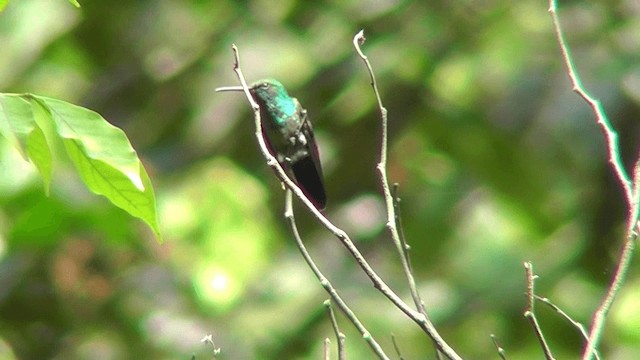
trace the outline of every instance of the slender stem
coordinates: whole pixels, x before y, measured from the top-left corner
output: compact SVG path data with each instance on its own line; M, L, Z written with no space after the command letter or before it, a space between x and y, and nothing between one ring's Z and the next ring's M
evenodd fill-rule
M402 242L398 230L393 197L391 193L386 170L387 166L388 140L388 113L383 104L372 67L367 57L362 50L360 46L364 43L365 39L363 29L353 37L353 45L358 55L364 63L367 69L371 81L371 85L375 94L381 119L381 144L380 148L379 161L376 167L379 174L387 211L387 221L386 226L391 236L393 242L398 252L404 272L408 282L410 291L416 308L423 318L423 325L422 327L432 340L438 351L441 351L448 359L460 359L459 355L449 346L437 331L427 314L423 302L420 297L412 270L407 252L406 244Z
M524 312L524 316L528 319L531 324L543 350L546 359L551 360L555 359L545 339L536 317L534 305L535 301L534 281L536 277L533 273L532 264L529 262L525 262L524 265L526 274L527 286L527 305Z
M404 360L404 356L403 358L399 345L397 343L395 335L392 332L391 336L392 342L397 355L399 360Z
M403 264L406 276L413 279L413 270L409 253L410 247L406 241L403 229L400 207L399 187L398 183L394 183L392 189L393 208L394 214L394 220L398 230L398 237L400 244L400 258L404 260ZM413 288L410 284L411 294L414 302L418 310L426 316L427 316L425 306L413 281Z
M285 186L292 191L309 210L320 223L338 238L351 254L361 268L370 279L375 287L400 310L421 327L435 341L438 348L442 350L451 359L461 359L442 339L438 334L433 325L423 314L414 310L410 307L394 292L389 287L372 268L353 243L347 233L336 226L321 213L304 194L301 190L286 174L275 158L269 151L264 138L262 131L261 121L259 107L251 95L239 65L239 56L237 47L233 44L232 48L235 56L234 65L234 70L239 78L246 96L252 107L254 114L256 133L256 137L263 155L267 160L267 164L274 170L276 175Z
M589 94L583 85L581 79L578 74L563 33L557 13L557 5L556 0L550 0L549 5L549 11L552 17L556 35L567 69L569 77L573 87L573 91L585 100L592 109L596 117L597 122L602 129L607 143L609 160L619 181L623 188L628 206L632 203L633 195L632 197L631 181L625 169L620 155L618 141L618 135L608 119L600 101Z
M634 170L634 178L632 182L624 167L620 154L617 134L606 115L601 103L589 94L584 87L576 70L560 24L556 0L549 0L549 8L558 42L561 50L574 91L586 101L592 109L601 128L607 143L609 161L624 191L627 204L628 215L627 220L627 233L614 276L601 303L594 314L587 343L582 356L582 360L590 360L595 352L603 330L607 315L624 282L629 269L637 237L637 227L640 210L639 204L638 181L638 162Z
M590 335L583 354L583 360L590 360L596 351L597 345L603 331L606 318L617 295L625 280L631 261L637 237L636 234L633 234L626 238L614 276L609 287L606 295L594 314L592 324L590 330Z
M571 323L581 334L585 340L585 341L589 341L589 336L584 326L579 322L573 319L565 312L556 305L549 300L548 298L539 296L534 294L535 299L549 306L561 316ZM600 358L598 352L594 350L594 355L597 360L601 359Z
M388 114L387 110L383 105L377 85L376 79L371 65L367 57L359 47L365 40L363 29L353 37L353 45L358 55L365 64L371 80L371 85L375 94L381 119L381 141L379 157L379 161L376 167L379 174L380 179L387 212L387 219L386 226L389 232L399 254L404 272L408 280L410 289L416 308L427 317L419 294L417 288L405 250L401 242L397 226L397 222L393 197L391 193L386 170L387 166L388 138Z

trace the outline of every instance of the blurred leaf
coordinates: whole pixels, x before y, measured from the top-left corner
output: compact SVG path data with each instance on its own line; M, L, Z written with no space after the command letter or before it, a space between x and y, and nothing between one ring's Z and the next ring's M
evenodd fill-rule
M8 4L8 0L0 0L0 11L4 10L4 9L7 5Z
M161 199L161 215L168 235L176 246L175 259L180 269L189 269L195 289L203 303L214 306L217 311L225 311L239 299L250 279L261 273L273 250L275 239L280 237L276 230L271 210L266 206L268 193L263 184L229 161L223 158L216 158L184 171L181 175L182 181L172 186L172 191L164 193Z
M80 5L78 1L76 0L69 0L69 2L75 6L75 7L80 8Z
M0 339L0 359L3 360L10 360L17 359L9 343L3 339L1 337ZM0 5L2 5L2 0L0 0ZM1 6L0 9L1 11Z

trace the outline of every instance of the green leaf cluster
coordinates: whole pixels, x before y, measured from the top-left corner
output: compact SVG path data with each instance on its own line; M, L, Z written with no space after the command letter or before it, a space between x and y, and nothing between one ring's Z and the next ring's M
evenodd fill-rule
M45 192L49 194L54 165L56 146L62 147L88 189L94 193L104 196L115 205L147 223L160 239L160 232L157 218L155 196L148 174L122 130L110 124L96 112L60 100L29 94L22 95L10 94L0 94L0 133L17 148L25 159L32 162L43 179Z

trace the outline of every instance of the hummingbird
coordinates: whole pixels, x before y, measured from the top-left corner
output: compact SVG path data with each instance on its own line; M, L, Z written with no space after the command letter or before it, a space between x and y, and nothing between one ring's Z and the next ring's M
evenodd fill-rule
M277 160L289 177L293 179L303 192L319 210L323 210L327 203L319 154L312 126L307 113L296 98L290 96L283 85L275 79L264 79L255 82L249 87L249 91L259 106L263 133L270 152ZM215 91L243 91L242 86L219 87Z

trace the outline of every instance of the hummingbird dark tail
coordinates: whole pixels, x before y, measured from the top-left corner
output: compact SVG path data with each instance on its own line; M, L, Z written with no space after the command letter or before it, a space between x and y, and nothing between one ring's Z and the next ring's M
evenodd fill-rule
M319 173L315 163L311 156L307 156L290 165L298 185L316 207L320 210L324 210L327 202L324 186L322 178L322 174Z

